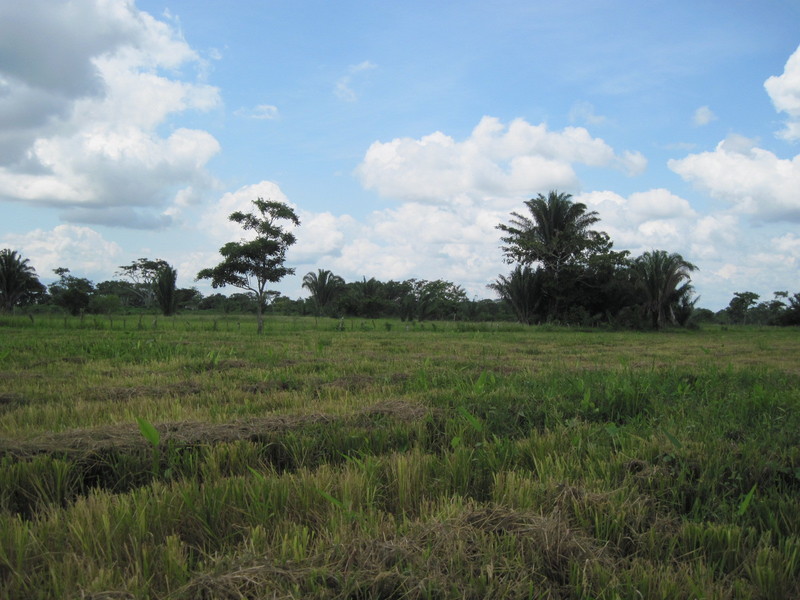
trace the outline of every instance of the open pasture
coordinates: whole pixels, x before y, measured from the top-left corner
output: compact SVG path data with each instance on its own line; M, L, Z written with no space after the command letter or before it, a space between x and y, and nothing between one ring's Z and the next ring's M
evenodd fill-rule
M657 333L604 332L489 324L374 322L271 318L260 337L247 317L3 319L0 334L0 598L608 598L787 598L800 596L800 341L797 329L719 329Z

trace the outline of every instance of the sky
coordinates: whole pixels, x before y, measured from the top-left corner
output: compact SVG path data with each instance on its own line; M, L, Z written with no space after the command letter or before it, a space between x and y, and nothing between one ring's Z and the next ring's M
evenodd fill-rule
M754 291L767 301L775 291L800 292L800 3L796 0L671 0L482 1L232 0L223 4L206 0L0 0L0 246L20 251L47 284L58 266L96 282L115 278L119 267L142 257L164 259L178 269L178 285L213 293L207 282L194 280L198 270L220 262L219 247L244 235L226 216L259 197L290 203L302 220L286 263L297 271L274 288L291 298L304 297L302 275L323 268L350 280L444 279L462 285L471 298L493 298L486 286L511 268L503 262L497 226L524 209L523 201L558 189L597 213L616 250L677 252L699 268L692 278L701 306L719 311L737 291Z

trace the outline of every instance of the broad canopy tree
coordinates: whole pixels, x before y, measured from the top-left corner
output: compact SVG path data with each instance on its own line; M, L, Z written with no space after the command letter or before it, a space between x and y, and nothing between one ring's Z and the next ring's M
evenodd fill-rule
M166 261L159 259L140 258L128 265L120 266L115 275L124 277L130 281L132 285L132 290L138 297L143 306L149 308L156 300L156 281L163 269L171 267Z
M299 226L300 221L293 209L284 203L260 198L252 201L255 211L247 213L238 211L231 214L228 219L241 225L244 230L251 231L256 235L253 239L227 243L220 250L223 260L217 266L200 270L196 279L210 279L212 287L217 288L229 285L245 290L257 301L258 333L263 333L263 313L269 298L278 293L267 289L268 284L278 282L285 276L294 273L294 269L285 266L286 254L289 247L296 242L296 236L286 227Z
M744 292L735 292L733 297L727 309L731 321L738 324L746 324L748 315L751 309L756 305L759 295L753 292L746 291Z
M94 285L89 279L74 276L70 274L70 269L61 267L52 270L60 279L48 286L49 292L53 300L54 304L68 310L71 315L76 316L83 313L89 307L92 296L95 291Z

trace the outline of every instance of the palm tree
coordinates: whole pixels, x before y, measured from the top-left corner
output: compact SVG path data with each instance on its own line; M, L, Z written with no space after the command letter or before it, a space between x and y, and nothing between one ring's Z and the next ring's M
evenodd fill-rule
M177 270L166 264L159 268L155 276L155 280L153 284L155 296L164 316L171 316L175 314L177 307L177 294L176 292Z
M693 291L690 281L690 273L696 270L696 266L683 259L682 255L675 253L670 254L663 250L656 250L646 252L633 261L633 269L639 286L645 299L644 306L651 319L654 328L663 328L669 323L676 324L675 310L682 304L686 304Z
M310 272L305 275L303 279L302 287L308 289L311 294L312 299L316 307L317 316L319 316L324 309L327 308L343 289L345 284L344 279L325 269L318 269L317 273Z
M0 250L0 307L3 312L11 312L16 304L28 294L38 292L44 289L37 276L35 270L29 263L27 258L23 259L17 252L8 248Z
M606 235L588 229L600 220L595 210L588 212L585 204L573 202L570 194L550 191L547 197L541 194L525 202L530 214L530 218L513 211L510 225L501 224L496 227L509 234L501 239L507 245L502 248L510 262L528 264L539 262L545 270L556 278L564 267L578 260L585 250L596 247L598 243L609 243Z
M531 216L514 212L510 223L496 226L507 236L501 238L507 261L528 265L535 263L541 265L544 289L544 294L547 298L547 318L559 318L564 298L569 295L568 290L586 274L586 266L591 256L610 252L613 245L607 234L589 229L600 220L595 211L588 211L586 204L573 202L570 194L550 191L547 197L541 194L525 203ZM570 271L574 274L567 278L566 271Z
M542 270L538 269L534 271L528 266L517 265L508 278L502 275L493 283L487 286L498 293L502 300L511 307L519 322L529 325L535 321L539 312L543 297L543 285L544 279Z

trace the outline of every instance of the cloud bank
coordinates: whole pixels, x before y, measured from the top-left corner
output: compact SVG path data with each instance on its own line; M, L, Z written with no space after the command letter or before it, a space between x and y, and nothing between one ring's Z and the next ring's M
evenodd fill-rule
M219 89L201 82L202 61L174 28L136 9L133 2L31 0L2 3L0 15L0 102L0 199L56 207L65 221L137 228L160 228L169 225L179 210L168 205L179 197L186 201L186 188L203 189L214 183L204 166L221 148L207 131L179 128L169 131L169 117L189 110L208 111L220 105Z

